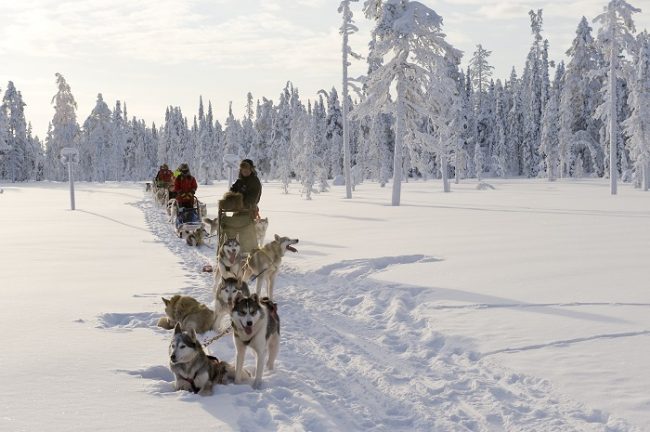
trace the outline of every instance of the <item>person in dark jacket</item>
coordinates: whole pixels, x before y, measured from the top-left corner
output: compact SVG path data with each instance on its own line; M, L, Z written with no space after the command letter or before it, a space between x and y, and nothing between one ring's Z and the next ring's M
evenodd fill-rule
M235 182L230 189L231 192L237 192L243 194L243 199L244 207L248 209L251 213L252 218L255 219L259 217L259 211L258 204L261 198L262 186L260 181L257 175L253 161L249 159L245 159L241 161L238 179Z

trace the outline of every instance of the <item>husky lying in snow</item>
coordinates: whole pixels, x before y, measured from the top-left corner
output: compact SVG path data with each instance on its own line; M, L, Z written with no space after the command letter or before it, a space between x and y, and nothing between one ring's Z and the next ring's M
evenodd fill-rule
M179 322L174 328L174 333L169 348L170 369L175 374L175 390L185 390L205 396L213 394L213 384L226 384L234 380L235 372L233 366L212 356L206 354L193 329L189 331L182 331ZM251 376L244 370L244 375L247 379Z
M287 250L294 252L298 252L292 245L297 244L300 240L287 237L281 237L276 234L274 240L263 247L253 250L248 257L243 267L242 280L248 281L253 277L257 277L256 292L260 296L262 283L264 280L267 290L268 297L273 300L273 293L274 281L280 266L282 258Z
M185 225L181 225L178 230L178 236L186 241L189 246L197 246L205 244L205 239L207 236L207 232L202 226L198 227L193 226L189 228Z
M175 295L170 299L162 298L165 305L165 309L166 317L161 317L158 322L158 326L167 329L172 329L179 323L181 327L185 331L194 330L199 333L203 333L213 328L215 321L215 317L213 311L193 298L188 296Z
M235 301L231 316L232 318L233 338L236 350L235 383L240 383L245 372L243 366L246 349L250 347L255 352L256 360L255 378L252 386L256 389L261 388L265 359L267 369L272 370L279 350L280 334L280 321L277 311L277 305L265 297L261 299L254 293L251 297L238 296Z

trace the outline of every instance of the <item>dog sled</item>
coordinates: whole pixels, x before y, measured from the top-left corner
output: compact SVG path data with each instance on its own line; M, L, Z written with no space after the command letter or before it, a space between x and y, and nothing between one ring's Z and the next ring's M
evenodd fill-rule
M191 207L178 207L175 224L178 235L186 240L191 245L196 245L201 244L206 232L201 219L207 214L206 205L194 197L193 206Z
M244 208L241 201L241 195L237 194L232 195L240 195L234 199L225 197L219 201L218 217L217 218L218 228L217 233L220 247L227 238L235 238L238 234L242 254L247 254L258 247L257 237L254 218L250 209Z

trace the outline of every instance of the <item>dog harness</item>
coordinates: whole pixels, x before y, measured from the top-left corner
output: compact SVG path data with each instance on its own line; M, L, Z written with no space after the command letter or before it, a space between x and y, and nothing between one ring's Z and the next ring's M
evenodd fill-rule
M195 382L194 381L196 378L199 372L197 371L192 378L182 377L181 378L190 384L192 392L196 395L200 390L200 388L196 386ZM218 358L208 355L207 357L210 361L215 362L219 362Z

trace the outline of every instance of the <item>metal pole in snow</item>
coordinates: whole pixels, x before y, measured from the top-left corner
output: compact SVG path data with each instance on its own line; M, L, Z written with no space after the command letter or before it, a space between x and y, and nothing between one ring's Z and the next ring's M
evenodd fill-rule
M69 158L68 163L67 161L68 167L69 180L70 190L70 208L71 210L75 210L75 202L74 187L74 183L72 165L72 158Z

